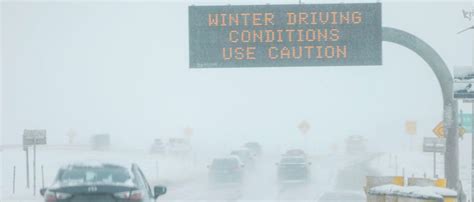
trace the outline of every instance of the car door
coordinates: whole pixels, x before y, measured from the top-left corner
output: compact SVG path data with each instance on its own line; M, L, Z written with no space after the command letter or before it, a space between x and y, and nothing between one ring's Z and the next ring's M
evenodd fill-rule
M138 166L134 166L133 172L134 172L138 179L137 178L138 185L139 183L140 188L144 190L146 194L147 201L154 201L153 193L149 184L146 179L146 178L141 170Z

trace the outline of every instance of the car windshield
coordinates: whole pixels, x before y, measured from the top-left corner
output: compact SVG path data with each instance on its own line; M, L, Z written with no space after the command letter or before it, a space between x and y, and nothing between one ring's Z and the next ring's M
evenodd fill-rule
M305 159L301 158L285 158L281 160L281 163L284 164L301 164L306 162Z
M63 170L58 177L58 180L63 184L69 185L92 184L114 184L133 185L132 180L131 173L126 168L119 166L112 165L90 166L71 166Z
M238 161L235 159L215 159L212 164L212 168L220 169L224 169L238 167Z

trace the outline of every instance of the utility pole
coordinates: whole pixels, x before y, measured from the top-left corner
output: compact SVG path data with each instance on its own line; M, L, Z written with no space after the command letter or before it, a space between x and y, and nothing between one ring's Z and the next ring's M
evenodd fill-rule
M471 202L474 202L474 102L472 102L471 107L472 112L471 119L472 123L471 134L471 161L472 159L471 168ZM460 34L467 31L474 29L474 26L471 26L458 32L457 34ZM472 41L472 45L473 49L471 55L474 53L474 37L471 37ZM472 64L471 68L474 68L474 57L472 57Z
M474 202L474 104L473 102L471 107L472 111L472 115L471 119L472 123L471 134L471 161L472 159L471 168L471 202ZM472 45L473 49L471 55L474 54L474 37L471 37L472 41ZM474 57L472 57L472 64L471 68L474 68ZM474 26L473 26L469 28L474 30Z
M471 168L471 202L474 202L474 103L473 101L471 108L472 112L471 119L472 123L471 134L471 161L472 159ZM472 45L473 49L471 55L474 54L474 36L472 39ZM474 56L472 59L472 64L471 68L474 68ZM473 26L468 29L474 29L474 26Z
M474 102L471 102L471 125L471 162L472 160L471 167L471 202L474 202ZM474 26L471 26L458 32L457 34L460 34L467 31L474 29ZM471 56L474 52L474 37L471 37L472 41L472 46L473 48ZM474 57L472 57L472 64L471 68L474 68Z
M474 142L474 107L474 103L473 101L471 108L472 111L471 118L472 123L471 128L471 157L472 161L471 166L471 201L474 201L474 183L473 185L474 179ZM474 67L474 58L473 60L473 69Z

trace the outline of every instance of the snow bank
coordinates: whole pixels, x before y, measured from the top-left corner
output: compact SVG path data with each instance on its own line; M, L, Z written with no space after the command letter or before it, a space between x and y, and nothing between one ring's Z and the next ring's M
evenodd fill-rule
M384 185L371 188L368 193L370 194L377 195L393 195L400 192L403 188L404 187L396 185L390 184L386 184L388 185Z
M443 196L435 192L430 188L432 187L426 187L412 186L408 186L410 187L405 187L402 189L400 191L397 195L412 198L435 199L443 199Z
M442 199L446 196L457 196L457 192L450 189L429 186L429 187L412 186L404 187L396 185L385 185L376 187L370 189L368 193L374 195L394 195L408 197L413 198L436 199Z

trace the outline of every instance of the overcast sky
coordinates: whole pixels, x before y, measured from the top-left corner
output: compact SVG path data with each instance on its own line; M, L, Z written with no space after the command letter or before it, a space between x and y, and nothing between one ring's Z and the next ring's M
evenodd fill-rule
M350 135L363 135L387 149L393 149L400 143L406 143L408 136L404 132L405 120L418 121L418 137L432 136L431 130L442 118L442 100L440 87L430 67L416 54L401 46L383 42L383 66L248 68L214 69L188 69L188 2L120 3L99 3L81 2L55 3L1 2L2 39L2 135L4 144L20 144L23 128L47 128L49 144L63 144L67 142L66 132L72 128L78 133L77 142L86 144L91 134L111 133L114 143L121 143L136 147L147 145L153 138L181 136L183 128L188 126L194 128L193 143L198 144L216 140L221 146L238 145L245 141L256 140L273 147L303 144L304 139L296 127L304 119L311 124L308 141L319 149L325 150ZM457 65L472 65L474 30L458 35L459 31L473 24L463 17L462 10L473 10L471 1L427 3L390 2L382 4L382 26L394 27L413 33L431 45L441 56L450 68ZM283 3L295 3L298 1L276 1ZM222 1L218 4L226 4L232 1ZM193 1L198 5L207 3ZM459 104L469 110L466 104ZM244 4L249 1L237 1Z

